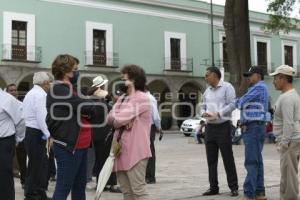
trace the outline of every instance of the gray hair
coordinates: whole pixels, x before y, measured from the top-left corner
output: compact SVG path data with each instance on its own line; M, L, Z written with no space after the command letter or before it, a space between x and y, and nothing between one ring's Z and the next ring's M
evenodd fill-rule
M36 85L40 85L44 84L45 81L50 82L54 81L53 80L53 77L51 77L50 78L49 73L45 72L36 72L35 74L34 72L33 80L33 84Z

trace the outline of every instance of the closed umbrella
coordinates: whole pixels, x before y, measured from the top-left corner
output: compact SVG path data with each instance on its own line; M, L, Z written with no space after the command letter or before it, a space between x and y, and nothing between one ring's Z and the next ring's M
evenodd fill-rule
M112 172L113 167L115 158L115 156L112 150L111 149L110 154L105 163L99 175L98 180L97 188L96 193L95 200L99 200L103 191L104 187L105 187L108 180L109 179Z

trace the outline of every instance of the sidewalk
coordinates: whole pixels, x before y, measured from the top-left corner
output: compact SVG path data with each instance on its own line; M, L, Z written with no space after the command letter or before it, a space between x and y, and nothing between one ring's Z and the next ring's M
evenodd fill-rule
M222 161L222 159L219 159L219 184L221 194L216 196L204 197L200 195L209 188L207 171L208 173L206 158L205 149L203 144L195 144L192 137L185 137L179 134L165 134L163 140L161 141L156 140L157 164L157 184L147 186L152 200L194 200L198 199L209 200L237 200L241 198L242 191L242 186L246 173L243 165L244 159L244 145L233 146L239 179L240 193L240 197L231 197L226 182L226 176ZM279 157L274 146L270 144L266 144L264 150L265 178L266 192L269 200L279 200L279 182L280 178L279 163ZM105 192L103 194L103 200L118 200L122 199L122 195ZM18 181L16 181L16 200L19 200L23 199L23 192ZM94 200L95 191L87 191L87 200ZM53 193L55 182L50 182L49 195Z

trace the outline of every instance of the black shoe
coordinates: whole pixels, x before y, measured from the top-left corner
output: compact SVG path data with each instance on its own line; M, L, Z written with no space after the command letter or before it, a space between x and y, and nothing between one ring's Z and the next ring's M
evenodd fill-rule
M238 190L231 190L231 196L234 197L238 196L239 194Z
M149 184L156 184L156 180L155 179L151 179L150 181L150 179L146 179L146 183Z
M205 196L218 195L219 194L219 190L215 190L209 189L201 195Z

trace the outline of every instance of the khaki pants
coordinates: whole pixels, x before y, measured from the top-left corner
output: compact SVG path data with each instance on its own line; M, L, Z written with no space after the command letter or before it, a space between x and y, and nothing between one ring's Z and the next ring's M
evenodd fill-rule
M289 144L288 148L285 148L281 149L280 153L280 165L281 171L280 190L280 199L283 200L298 200L299 188L298 172L298 168L300 152L300 140L296 140L298 141L293 141Z
M124 200L149 200L149 196L146 187L145 177L147 164L148 163L148 159L144 159L144 160L139 161L133 168L127 171L123 171L117 172L117 178L119 182L124 196Z

